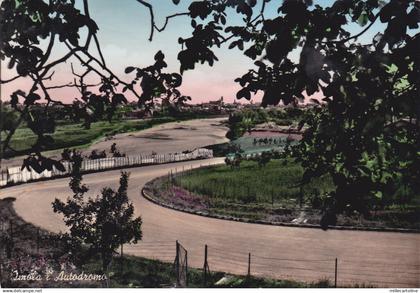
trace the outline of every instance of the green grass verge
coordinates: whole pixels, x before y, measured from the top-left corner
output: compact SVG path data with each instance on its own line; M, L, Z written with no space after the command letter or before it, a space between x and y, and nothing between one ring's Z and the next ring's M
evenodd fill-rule
M81 123L76 124L58 125L55 132L52 136L54 140L53 144L48 146L45 150L52 150L66 148L87 146L99 139L108 135L114 135L118 133L124 133L142 130L164 123L179 121L180 120L170 117L164 117L160 118L155 118L148 120L131 120L119 121L110 123L106 121L93 122L90 129L85 129ZM36 141L37 137L29 128L24 127L17 129L9 145L18 152L12 154L9 152L4 154L5 158L9 157L26 154L31 147Z
M132 288L141 287L152 288L173 287L176 283L176 276L174 272L173 264L139 257L129 256L124 258L121 265L121 259L117 258L114 259L109 273L110 287L117 288ZM220 272L212 272L208 278L207 285L204 285L203 278L203 271L199 269L188 268L188 287L212 287L245 288L297 288L320 287L331 287L331 283L327 280L320 280L319 282L307 283L290 280L278 280L263 278L229 275L220 285L215 284L227 274ZM87 273L101 274L101 263L99 259L95 259L84 265L83 270Z
M302 191L305 198L316 191L319 194L332 189L333 184L330 178L322 178L305 185L301 189L299 186L299 181L303 173L303 168L299 165L289 160L272 160L264 167L258 167L257 163L252 161L244 161L241 165L239 169L232 169L228 166L224 165L207 168L203 168L176 178L176 184L195 193L209 196L214 201L220 201L232 203L275 204L285 207L295 207L298 200L300 199Z
M179 209L187 209L215 216L224 216L237 218L245 220L288 223L297 222L319 225L322 214L322 196L335 188L330 176L325 176L313 180L307 184L299 187L300 179L303 173L303 168L291 159L271 160L265 167L259 167L256 161L243 161L239 169L233 169L229 166L223 165L202 168L191 171L183 172L174 177L173 181L168 180L168 176L162 177L149 183L147 187L158 200L170 204ZM380 210L375 210L363 216L357 213L345 213L338 215L337 225L377 228L400 228L420 230L420 207L417 196L413 196L409 204L398 204L388 205Z

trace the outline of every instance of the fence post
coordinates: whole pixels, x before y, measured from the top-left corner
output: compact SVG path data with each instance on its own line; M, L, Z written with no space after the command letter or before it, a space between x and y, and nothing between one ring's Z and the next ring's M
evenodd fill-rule
M185 274L186 278L185 283L187 288L188 286L188 252L186 249L185 254L185 272L186 270Z
M251 271L251 253L249 253L248 258L248 270L247 277L249 278L251 274L250 275Z
M337 288L337 281L338 265L338 260L336 257L335 262L335 276L334 287Z
M177 281L177 284L179 284L179 255L179 243L177 239L176 241L176 252L175 265L175 269Z
M207 261L208 255L208 247L206 243L205 245L204 262L203 270L204 276L203 280L204 286L205 288L207 285L207 277L208 263L208 259Z

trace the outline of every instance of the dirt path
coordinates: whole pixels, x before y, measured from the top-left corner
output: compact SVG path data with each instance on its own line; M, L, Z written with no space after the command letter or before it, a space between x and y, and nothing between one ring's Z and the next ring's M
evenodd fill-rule
M222 123L227 118L211 118L207 119L198 119L179 122L174 122L162 124L142 131L119 134L115 135L109 140L103 139L93 144L83 152L88 155L92 150L104 150L109 151L112 144L116 143L119 150L123 153L130 155L146 154L150 155L153 151L160 154L165 154L185 151L213 144L223 143L229 140L225 136L227 129ZM0 161L2 169L12 166L21 166L24 156L14 158ZM46 156L58 158L62 152L61 151L47 151Z
M109 150L112 144L115 142L120 150L128 155L151 154L153 151L160 154L180 152L187 150L191 150L208 145L229 141L225 136L227 129L222 123L227 118L213 118L209 119L201 119L178 122L167 123L145 130L137 132L120 134L115 135L111 140L103 140L92 145L87 151L89 152L94 149L99 150Z
M135 206L136 213L142 216L144 237L142 243L124 248L126 253L169 261L173 260L175 253L174 246L177 239L188 251L188 263L195 267L202 267L205 243L209 248L209 266L212 271L225 271L238 274L247 274L248 252L251 252L251 274L280 278L289 278L306 281L314 281L325 278L333 281L335 257L338 257L338 286L353 284L368 284L386 287L420 287L420 234L410 234L329 230L283 227L242 223L208 218L184 213L160 207L144 199L140 194L141 187L152 178L165 174L170 170L194 167L204 164L221 162L222 158L202 161L188 162L130 169L129 195ZM69 195L68 178L23 185L1 190L0 197L17 197L14 206L18 214L25 220L52 231L57 232L65 228L60 218L52 212L51 203L56 197L64 199ZM83 180L89 185L92 196L98 193L103 186L117 186L119 171L108 172L86 175Z

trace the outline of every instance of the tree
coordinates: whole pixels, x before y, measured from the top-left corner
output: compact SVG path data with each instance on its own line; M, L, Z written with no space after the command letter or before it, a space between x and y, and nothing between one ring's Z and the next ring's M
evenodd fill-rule
M228 121L229 125L229 129L226 135L230 140L234 140L242 136L247 132L250 132L255 125L260 123L267 122L269 118L265 110L259 109L256 110L252 109L245 109L243 110L234 112L229 115L229 119Z
M111 146L110 151L112 154L116 152L117 151L117 147L116 143L113 143Z
M5 133L0 145L2 158L5 153L16 153L11 146L10 142L17 128L24 122L38 137L30 151L29 167L41 172L46 169L43 163L45 159L42 152L46 146L55 143L52 135L55 131L57 116L48 110L57 105L68 108L74 121L84 120L83 126L89 129L92 122L105 118L110 121L119 105L128 103L124 93L129 90L138 100L138 104L147 110L153 107L155 98L162 98L178 105L189 99L176 90L182 84L182 77L177 73L166 73L162 70L167 66L164 60L165 56L161 51L157 52L154 64L144 68L126 67L126 73L137 72L132 82L126 82L119 78L108 68L97 36L98 26L90 16L88 0L82 0L82 11L77 8L74 0L3 0L0 6L0 26L1 30L0 49L0 60L7 60L8 68L16 70L16 76L6 80L0 80L1 85L25 77L33 81L28 93L18 88L10 97L10 105L20 116L12 129L2 129ZM72 106L67 106L51 96L50 90L65 87L73 87L79 89L80 97ZM58 65L69 62L74 81L64 84L48 85L48 81L53 79L54 70ZM59 58L53 59L51 53L60 42L68 50ZM98 83L88 84L85 80L96 76ZM77 62L83 71L78 73L72 62ZM96 50L100 57L95 57L91 50ZM40 108L44 111L34 111ZM44 99L45 105L40 104ZM48 43L44 47L41 43ZM81 36L85 36L83 41Z
M228 152L232 154L233 152L233 157L231 157L227 156L225 159L225 164L231 167L232 170L236 168L237 169L241 168L240 167L241 162L243 161L243 157L242 155L244 152L238 144L230 143L228 147Z
M261 167L265 167L270 161L272 157L272 152L270 151L263 151L256 159L257 163L258 161L258 165L261 169Z
M0 101L1 127L1 131L10 131L10 130L15 128L15 126L18 122L19 116L17 112L12 109L9 105L5 105L2 101Z
M319 90L324 96L323 101L313 100L319 106L303 120L300 126L307 125L308 129L305 133L302 142L291 152L305 168L303 182L328 174L332 176L337 190L323 195L326 219L334 219L336 213L355 210L364 214L385 197L391 197L402 186L411 190L411 195L420 191L420 102L419 98L420 54L420 36L419 32L420 12L420 2L413 0L404 1L396 0L369 0L365 1L337 0L330 6L320 6L321 1L301 0L284 0L278 9L278 14L268 20L264 13L268 1L261 1L261 10L254 9L258 1L202 1L192 3L189 8L195 30L192 37L184 40L185 48L178 56L181 63L181 71L191 69L199 62L207 62L211 65L218 59L211 51L212 47L231 40L230 48L236 47L255 61L256 67L236 80L242 87L237 94L238 98L251 99L251 93L264 92L262 105L275 105L281 101L286 104L295 104L304 98L303 92L310 96ZM225 17L227 8L233 8L244 17L244 26L227 26ZM362 42L358 40L378 22L383 23L374 36ZM360 32L353 34L347 29L350 22L360 26ZM292 53L298 53L300 57L296 61L290 58Z
M111 145L110 152L112 155L112 157L126 157L126 154L125 153L121 153L119 149L117 147L116 143L114 143Z
M127 195L127 191L129 174L125 172L121 172L120 182L118 190L116 191L108 187L103 188L101 194L93 198L86 198L85 196L89 189L82 182L82 177L80 173L82 158L80 152L74 151L71 156L72 166L72 176L69 185L73 193L72 197L68 198L66 202L57 199L52 203L54 212L59 213L63 215L65 224L69 228L69 232L65 234L70 243L70 248L74 256L80 260L84 261L88 258L93 256L99 254L102 260L103 271L105 272L117 248L126 243L135 243L142 238L141 226L142 222L140 217L134 218L134 208ZM87 250L82 249L83 246L87 246Z
M74 57L86 67L86 72L76 75L84 101L95 114L104 112L99 101L123 98L113 89L119 86L134 93L141 101L152 103L154 98L180 97L175 89L184 71L193 69L200 63L214 64L218 59L213 49L229 42L229 48L241 51L255 62L255 66L235 80L241 86L236 98L250 100L253 94L263 92L262 106L284 104L297 105L307 95L322 92L324 99L312 101L319 106L312 112L308 112L300 126L308 126L302 141L292 152L305 168L303 182L327 174L331 175L337 188L334 192L323 195L326 210L333 214L347 210L367 213L370 207L391 196L403 186L413 194L420 191L420 102L419 97L420 49L420 2L415 0L338 0L328 5L323 1L301 0L283 0L277 8L276 1L230 0L192 1L186 12L167 16L163 27L158 27L155 22L153 5L143 0L136 1L150 12L150 41L155 31L163 31L173 17L191 17L192 36L178 39L182 47L178 55L181 74L163 74L163 54L156 54L153 68L138 69L128 66L127 72L136 72L136 79L127 84L107 69L104 58L95 58L88 51L92 39L99 52L100 48L96 35L97 25L89 15L87 0L83 1L83 13L76 9L73 1L57 0L46 3L41 0L22 1L6 0L1 4L0 17L2 28L1 58L8 58L10 67L16 66L19 75L32 77L35 83L28 94L18 90L11 98L12 106L21 113L21 120L28 119L31 108L42 96L49 102L53 102L44 83L55 65ZM39 136L37 147L51 140L48 134L54 131L50 117L44 116L29 119L31 127ZM70 49L63 58L47 63L56 36ZM101 90L99 94L88 91L83 79L88 73L94 73L101 77ZM37 46L39 39L50 37L50 46L44 51ZM86 42L80 45L78 32L82 27L89 31ZM229 21L233 14L241 15L243 23L231 25ZM41 160L40 148L35 148L31 165ZM2 146L7 147L14 130L10 130ZM141 97L134 88L138 80L144 93ZM360 25L360 31L354 33L348 28ZM20 98L24 98L23 109L16 106ZM268 17L266 10L270 4L272 11ZM86 126L92 117L87 114ZM374 29L376 34L367 35ZM230 136L235 137L236 130Z
M105 150L103 150L100 152L99 152L96 150L92 150L89 156L87 157L91 160L99 159L104 158L108 157L107 156Z

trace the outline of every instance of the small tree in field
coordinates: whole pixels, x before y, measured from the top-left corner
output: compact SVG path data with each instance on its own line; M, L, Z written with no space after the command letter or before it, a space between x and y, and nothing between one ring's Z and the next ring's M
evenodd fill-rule
M82 177L80 173L80 168L82 160L80 153L75 153L72 158L73 165L72 176L69 185L74 194L66 202L56 199L53 203L54 212L63 214L65 223L69 230L65 235L69 240L71 251L76 258L84 260L99 254L102 261L103 271L105 271L112 258L113 253L121 246L126 243L135 243L142 238L141 226L142 222L140 217L134 218L134 207L129 201L127 194L127 190L129 174L126 172L121 172L120 185L117 191L107 187L103 188L101 194L96 196L96 198L85 198L84 196L88 189L82 182ZM84 245L87 246L87 250L81 249Z
M263 151L261 155L257 157L258 166L261 168L261 167L265 167L270 161L272 157L272 153L268 151Z

